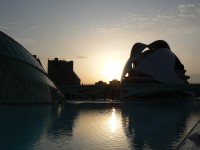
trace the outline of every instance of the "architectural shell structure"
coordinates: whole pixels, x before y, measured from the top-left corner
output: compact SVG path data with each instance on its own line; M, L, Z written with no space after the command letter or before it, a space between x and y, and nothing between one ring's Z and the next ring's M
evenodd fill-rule
M188 82L189 76L185 75L186 70L185 70L183 65L178 58L171 50L169 46L166 42L162 40L158 40L148 45L142 43L138 43L134 44L132 48L130 57L127 61L123 70L121 78L121 82L123 89L124 93L122 97L126 99L127 98L153 98L151 99L159 98L157 99L164 98L183 98L194 97L194 94L191 88L189 88L189 84Z
M122 74L121 81L122 83L133 84L131 83L138 84L156 83L173 84L188 84L188 82L189 76L185 75L186 70L184 69L184 65L183 65L175 54L171 51L169 46L165 41L159 40L147 45L142 43L138 43L134 44L131 53L130 57L127 62L125 66Z
M49 78L47 74L41 65L33 56L33 55L17 42L2 32L0 30L0 103L43 103L52 102L62 98L62 95L51 80Z

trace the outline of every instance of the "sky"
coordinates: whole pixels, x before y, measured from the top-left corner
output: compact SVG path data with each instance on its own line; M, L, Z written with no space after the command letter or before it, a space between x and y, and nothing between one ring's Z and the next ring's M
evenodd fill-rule
M170 45L171 49L178 57L184 65L187 71L186 74L191 76L190 83L200 83L200 57L200 0L169 0L165 1L157 0L55 0L0 0L0 30L12 37L33 54L36 54L40 59L46 71L48 59L53 59L57 57L62 60L70 61L74 60L74 70L81 80L82 84L92 84L100 80L107 82L113 79L120 79L121 73L126 62L130 55L131 49L134 43L139 42L148 44L156 40L165 40Z

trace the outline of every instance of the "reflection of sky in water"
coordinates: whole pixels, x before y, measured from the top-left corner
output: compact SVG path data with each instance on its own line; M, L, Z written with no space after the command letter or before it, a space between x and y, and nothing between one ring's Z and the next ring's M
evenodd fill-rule
M99 149L96 147L101 147L101 149L120 149L122 146L124 149L128 149L128 144L125 133L124 132L122 126L122 120L120 111L114 108L110 108L112 109L105 109L94 111L85 111L81 112L79 118L78 116L77 121L74 130L74 134L73 138L75 143L74 144L75 148L78 145L85 148L86 149Z
M156 104L150 103L146 104L142 103L100 104L91 104L83 103L81 104L70 104L53 106L49 105L35 106L11 106L1 107L0 112L0 118L1 122L0 127L0 149L48 149L52 150L57 149L66 149L79 150L86 149L90 150L125 149L172 149L176 147L193 126L199 118L200 116L199 106L189 104Z

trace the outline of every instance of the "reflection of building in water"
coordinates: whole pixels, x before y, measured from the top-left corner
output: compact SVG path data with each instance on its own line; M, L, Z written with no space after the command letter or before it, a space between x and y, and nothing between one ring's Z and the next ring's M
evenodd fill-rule
M164 103L165 104L159 103L155 104L155 103L142 104L136 103L138 104L131 105L127 104L123 104L122 111L123 125L124 131L128 138L133 149L149 149L147 148L154 149L173 149L178 145L173 145L176 143L178 144L178 141L174 141L174 139L183 139L187 133L184 132L186 127L187 120L192 110L192 103L174 103L170 104Z
M106 121L107 117L106 115L110 115L109 124L111 131L114 132L118 129L119 125L119 120L115 111L113 108L110 114L111 107L110 104L86 103L82 103L78 104L74 103L76 104L72 104L59 105L53 108L52 111L51 119L48 123L47 128L47 133L48 137L51 137L51 140L65 139L70 140L74 137L73 130L77 126L81 126L84 124L76 124L77 119L79 119L88 115L90 117L86 117L89 121L93 122L93 120L89 119L93 117L99 121L100 122L102 123L98 124L101 125L105 128L107 127L105 127L101 121L105 121L103 120L99 120L100 118L96 118L94 117L97 113L99 113ZM85 113L85 115L81 116L80 117L81 113ZM88 125L85 130L86 133L87 131L87 127L91 128ZM109 112L109 114L108 114L104 112ZM83 136L85 135L81 135L79 136Z
M50 105L33 105L35 106L29 105L25 106L23 105L20 105L16 106L1 106L0 113L0 118L1 122L0 127L0 138L1 144L0 142L0 147L2 150L27 149L35 149L34 146L36 142L40 139L39 137L43 135L45 129L48 125L49 120L52 106Z
M80 79L74 71L73 68L73 61L70 61L68 62L64 60L58 60L58 58L53 59L55 60L48 60L48 74L57 86L59 87L71 85L80 85Z
M32 54L21 45L13 39L0 31L0 103L37 103L52 102L57 100L62 97L62 96L54 84L49 78L39 61L34 58Z
M47 132L48 136L52 138L51 140L55 140L62 139L66 138L69 139L73 136L73 132L74 122L77 116L78 116L79 110L76 106L77 105L70 105L70 107L69 108L67 104L65 105L58 105L54 107L53 106L51 119L48 125Z

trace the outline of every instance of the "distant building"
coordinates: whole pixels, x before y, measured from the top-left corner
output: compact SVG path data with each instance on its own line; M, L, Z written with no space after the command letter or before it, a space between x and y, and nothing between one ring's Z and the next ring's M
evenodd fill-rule
M58 60L58 58L53 59L55 60L48 60L48 74L50 77L58 87L66 86L71 85L80 85L80 79L74 71L73 68L73 61L70 61L68 62L64 60Z
M37 55L33 55L33 57L37 60L39 64L43 67L41 62L38 56L37 58Z
M107 85L107 83L102 81L97 81L99 82L95 82L95 85Z
M116 80L118 79L112 79L114 80L110 81L110 85L112 85L119 86L120 85L120 81Z

